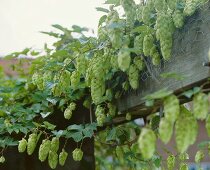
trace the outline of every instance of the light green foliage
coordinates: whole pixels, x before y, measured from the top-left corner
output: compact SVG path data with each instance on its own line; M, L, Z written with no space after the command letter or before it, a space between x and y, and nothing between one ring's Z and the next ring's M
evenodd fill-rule
M30 134L28 139L27 146L27 151L28 155L32 155L33 151L34 152L37 142L37 134L35 133L31 133L33 134Z
M169 155L167 158L167 166L168 170L173 170L175 166L176 157L173 155Z
M59 142L60 144L59 139L58 137L53 137L51 141L50 150L54 152L57 152L59 148Z
M21 138L23 139L19 141L18 150L20 153L25 152L25 151L27 147L27 140L25 138Z
M2 156L0 158L0 163L4 163L5 162L5 158L6 157Z
M140 71L142 71L144 69L145 65L142 58L140 57L135 57L133 61L134 65L136 65L137 69Z
M39 148L39 160L42 162L46 160L49 152L50 150L51 144L50 140L46 139L42 141L42 143Z
M179 10L175 10L177 11L174 11L173 15L172 18L173 16L173 21L176 28L180 28L183 27L184 23L184 17L183 13Z
M209 137L210 135L210 115L208 115L206 119L206 123L205 126Z
M204 158L204 156L205 156L203 151L201 150L197 151L197 152L195 156L195 161L196 163L200 163Z
M130 52L125 49L121 49L118 54L118 64L120 69L124 72L128 70L130 66L131 59L130 54Z
M175 122L177 119L179 115L180 111L179 101L177 97L175 95L171 95L167 97L164 100L164 108L165 118L172 122Z
M61 166L65 166L64 165L67 159L68 155L68 154L63 148L62 151L59 155L59 163Z
M56 169L58 162L58 154L55 152L50 150L49 152L48 159L48 163L51 169Z
M127 113L126 116L126 120L130 121L132 117L133 116L129 113Z
M153 46L154 45L153 42L154 44L154 39L152 35L147 35L144 37L143 46L143 52L145 56L149 56L150 54L150 50Z
M188 170L189 169L187 164L185 163L181 163L179 170Z
M156 145L156 137L154 133L151 129L145 128L144 127L141 131L141 133L138 140L139 147L141 152L144 159L150 159L153 155L155 151Z
M81 161L83 156L83 151L81 149L77 148L72 152L72 154L74 161Z
M172 136L173 132L173 127L174 123L169 120L165 118L163 118L160 120L159 129L159 135L161 140L166 144L169 142Z
M196 94L193 99L193 109L194 115L197 119L204 120L206 119L209 109L209 105L208 96L205 94L201 92L201 93Z
M137 66L133 64L131 65L130 66L130 67L128 71L129 81L130 84L133 89L136 90L138 88L139 84L139 72L137 67L135 67Z
M197 136L198 128L197 122L195 118L193 117L192 113L187 110L186 108L182 107L181 109L181 113L179 117L176 122L175 127L176 140L177 148L179 152L183 153L187 150L190 145L194 144L195 141Z

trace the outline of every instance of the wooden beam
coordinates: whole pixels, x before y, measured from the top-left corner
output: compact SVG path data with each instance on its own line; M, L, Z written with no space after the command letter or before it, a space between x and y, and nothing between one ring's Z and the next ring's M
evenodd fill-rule
M172 56L170 60L166 62L162 62L160 66L156 67L149 64L150 68L152 72L152 76L148 71L142 73L141 77L140 88L136 91L130 92L117 101L117 105L121 113L131 112L135 115L137 112L138 117L143 117L149 113L151 109L143 107L142 106L144 102L142 98L161 89L166 88L175 92L180 92L186 90L202 83L210 77L210 70L208 66L203 65L204 62L209 62L208 58L208 54L210 46L210 2L205 7L205 9L201 9L192 16L188 18L185 25L182 29L178 30L174 33L174 39L172 52ZM168 78L162 78L160 74L170 72L175 73L185 78L183 80L179 80ZM120 117L122 120L122 116L119 116L116 120Z

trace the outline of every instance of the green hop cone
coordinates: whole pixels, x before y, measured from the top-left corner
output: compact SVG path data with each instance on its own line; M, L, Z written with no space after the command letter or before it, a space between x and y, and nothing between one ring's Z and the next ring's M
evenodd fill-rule
M2 156L0 158L0 163L4 163L5 162L5 158L6 157Z
M189 169L187 164L185 163L181 163L179 170L188 170Z
M180 154L179 155L179 159L180 161L184 161L189 159L189 155L185 152Z
M70 110L74 111L76 108L76 103L72 102L71 102L69 106Z
M194 115L196 118L197 119L201 120L205 120L208 114L209 109L209 105L208 96L205 94L201 92L201 93L196 94L193 99L193 107Z
M181 153L184 153L188 148L191 145L196 141L198 129L198 125L196 120L193 116L193 114L186 109L187 108L181 107L181 113L179 117L176 122L175 126L175 130L176 138L175 136L178 151Z
M168 170L173 170L174 168L176 159L174 155L169 155L167 159L167 164Z
M175 122L179 115L180 111L179 101L178 99L175 95L171 95L167 97L164 100L164 108L165 118L172 122Z
M204 155L203 151L199 150L199 152L198 150L195 156L195 161L196 163L200 163L204 158L205 155Z
M69 109L69 107L65 109L67 110L64 111L64 118L68 120L72 117L72 110Z
M58 157L57 153L53 151L49 151L48 159L48 163L51 169L55 169L57 167L58 161Z
M59 138L57 137L53 137L51 141L51 143L50 150L56 152L58 151L59 147Z
M169 142L172 136L173 132L173 123L165 118L162 118L159 125L159 131L160 139L166 144Z
M106 115L105 114L102 114L98 115L96 119L97 121L98 126L103 126L103 125L106 120Z
M23 139L19 141L18 150L20 153L24 152L25 151L27 146L27 142L26 139L22 138Z
M72 152L72 156L75 162L76 161L81 161L83 156L83 151L81 149L77 148Z
M48 139L44 140L43 139L42 143L39 148L39 160L42 162L46 160L49 152L50 150L51 143L50 140L46 140Z
M59 155L59 163L61 166L65 166L64 165L68 156L68 154L63 148L62 151Z
M147 128L143 128L139 137L138 142L140 150L142 154L143 158L148 159L149 159L154 155L156 143L156 137L153 131L152 130Z
M206 119L206 123L205 125L209 138L210 136L210 115L208 115Z
M32 154L34 151L36 147L37 141L37 134L35 133L33 133L29 135L27 147L27 151L28 155L32 155Z
M118 54L118 64L120 69L124 72L129 69L131 60L130 53L130 52L124 49L121 49Z

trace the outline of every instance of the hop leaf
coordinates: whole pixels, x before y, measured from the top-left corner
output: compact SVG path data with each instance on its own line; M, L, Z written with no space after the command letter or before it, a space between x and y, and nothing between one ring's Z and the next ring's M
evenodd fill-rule
M198 119L202 120L206 119L208 113L209 107L208 100L208 96L206 94L202 93L199 93L195 95L193 99L193 106L194 116Z
M72 152L73 159L76 161L81 161L83 156L83 151L81 149L77 148Z
M62 166L64 166L66 160L68 156L68 154L63 148L62 151L59 155L59 164Z
M22 138L22 139L20 142L19 140L18 151L21 153L25 151L27 146L27 142L26 139Z
M139 147L143 157L146 159L150 159L153 155L155 151L156 141L156 137L154 133L151 129L145 128L143 128L139 137L138 141Z
M59 138L55 137L53 137L51 141L51 143L50 150L54 152L57 152L59 148Z
M5 162L5 158L6 157L2 156L0 158L0 163L4 163Z
M53 151L49 151L48 162L49 165L51 169L55 169L57 167L58 161L58 157L57 153Z
M171 95L167 97L164 100L164 106L165 118L172 122L175 122L179 115L180 111L179 101L175 95Z
M37 134L35 133L33 133L29 135L27 147L27 151L28 155L32 155L33 151L34 152L37 142Z
M45 161L47 157L50 150L51 144L50 140L43 140L41 146L40 144L39 153L39 159L41 162Z
M159 132L160 138L165 144L169 142L173 133L173 123L165 118L162 118L159 125Z

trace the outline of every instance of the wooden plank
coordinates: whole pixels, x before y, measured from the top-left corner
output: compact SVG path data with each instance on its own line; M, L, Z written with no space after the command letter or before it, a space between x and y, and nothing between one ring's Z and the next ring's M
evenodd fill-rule
M137 91L127 94L117 101L117 104L120 112L124 113L128 111L131 112L137 112L141 111L141 115L147 114L148 110L142 107L143 102L142 98L161 89L166 88L175 92L190 88L196 84L198 85L208 78L210 77L210 72L209 67L204 67L202 62L208 62L208 54L210 46L210 3L204 7L206 8L200 10L194 15L187 19L185 26L181 29L176 31L174 35L174 39L171 59L167 62L163 62L160 66L156 67L150 65L152 71L153 77L148 72L144 72L141 76L140 88ZM172 72L185 77L182 81L177 80L168 78L163 78L159 75L162 73L166 73L168 72Z

